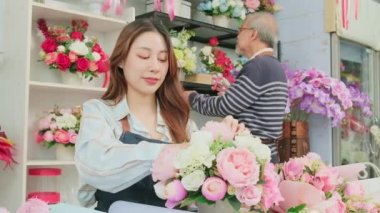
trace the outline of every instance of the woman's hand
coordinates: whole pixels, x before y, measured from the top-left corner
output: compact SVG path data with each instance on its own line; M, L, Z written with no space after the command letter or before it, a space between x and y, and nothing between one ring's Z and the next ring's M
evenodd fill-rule
M231 128L232 132L234 132L235 135L241 133L249 133L249 131L245 126L243 123L239 123L237 119L235 119L230 115L228 115L221 121Z

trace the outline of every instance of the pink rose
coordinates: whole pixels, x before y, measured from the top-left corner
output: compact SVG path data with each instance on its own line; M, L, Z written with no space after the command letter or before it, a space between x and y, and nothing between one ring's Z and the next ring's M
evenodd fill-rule
M70 63L71 62L76 62L76 61L78 58L77 54L74 52L70 51L69 54Z
M79 57L77 61L76 62L76 66L78 71L83 72L88 70L90 64L88 59L84 57L80 58Z
M236 197L241 203L250 207L251 206L257 205L260 202L262 193L261 189L253 185L252 185L245 187L241 188L237 188L236 193Z
M210 46L216 46L220 43L219 42L217 37L213 37L209 39L209 42Z
M210 177L206 179L202 186L202 194L207 200L214 201L222 200L224 197L227 191L227 185L225 181L220 178L216 177Z
M98 52L99 53L103 52L103 51L99 44L97 42L93 47L92 49L94 52Z
M258 0L245 0L245 5L248 10L248 11L253 12L260 6L260 1Z
M284 164L284 170L283 168L285 179L288 180L299 180L302 174L303 174L304 166L304 165L301 159L297 158L290 159L290 160Z
M165 181L176 176L177 170L174 166L174 163L177 156L180 150L181 149L177 146L170 146L170 145L163 148L163 149L153 163L152 174L153 181Z
M207 131L212 133L214 139L221 139L224 141L232 141L234 137L234 132L232 132L231 128L229 128L226 124L222 122L208 121L205 125L201 130Z
M228 181L228 183L235 187L243 187L251 185L257 183L259 179L260 167L256 160L255 155L245 148L226 148L220 152L217 156L217 167L218 171L222 177L224 179Z
M344 190L344 195L346 196L350 196L354 195L363 196L365 193L363 186L361 185L359 181L351 181L353 182L348 182Z
M59 53L56 61L57 64L59 69L64 71L65 70L69 68L71 64L69 57L65 54L63 53Z
M68 132L69 142L75 144L77 136L77 133L73 130L68 130Z
M51 65L52 64L56 61L58 54L57 52L49 52L51 53L47 53L45 57L44 61L47 65Z
M43 137L44 141L48 141L49 142L54 140L54 133L53 135L52 131L46 131L43 135Z
M109 64L108 60L100 60L96 63L98 67L98 72L103 73L107 72L109 69Z
M187 195L187 192L183 186L180 180L176 179L166 185L165 190L165 196L167 199L165 205L167 208L171 208L171 209L178 205Z
M83 41L84 37L83 38L83 33L78 31L75 31L71 33L71 38L74 40L78 40Z
M68 133L64 130L59 130L55 132L54 136L54 140L59 143L65 144L69 143L69 137Z
M45 51L44 52L48 53L56 51L57 47L57 44L54 39L50 38L48 38L41 44L41 48Z
M44 213L48 213L50 212L49 207L47 203L39 199L35 198L31 198L18 209L16 213L29 213L33 212Z
M44 141L44 137L43 134L36 133L35 136L35 141L38 143L40 143Z

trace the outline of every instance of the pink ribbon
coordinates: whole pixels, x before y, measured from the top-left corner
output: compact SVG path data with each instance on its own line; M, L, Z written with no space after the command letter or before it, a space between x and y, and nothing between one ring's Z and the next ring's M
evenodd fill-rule
M166 1L167 3L166 7L169 15L170 20L173 21L175 16L174 11L174 0L168 0Z
M354 0L354 5L355 15L355 19L358 20L359 14L359 0Z
M161 12L162 11L161 0L154 0L154 9L157 11Z

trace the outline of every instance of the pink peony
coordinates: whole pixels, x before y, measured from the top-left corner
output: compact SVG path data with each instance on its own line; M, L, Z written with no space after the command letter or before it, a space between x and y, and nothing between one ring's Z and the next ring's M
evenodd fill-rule
M329 200L332 204L331 206L327 208L325 212L328 213L345 213L346 211L346 206L344 202L342 200L341 196L336 192L334 192L332 196Z
M237 188L236 193L236 198L243 204L248 206L252 206L256 205L260 202L262 193L261 189L253 185L252 185L245 187L241 188Z
M337 186L340 182L340 177L338 171L334 168L325 167L325 168L320 169L315 175L315 177L313 181L313 185L325 192L328 192L336 189Z
M43 137L44 141L48 141L49 142L54 140L54 133L53 135L52 131L46 131L43 135Z
M180 180L176 179L166 185L165 190L165 196L167 199L165 206L168 208L173 208L179 204L187 195L187 192L183 186Z
M260 1L258 0L245 0L245 5L248 10L248 11L253 12L260 6Z
M74 144L76 142L77 134L75 131L76 130L68 130L68 132L69 142Z
M54 137L55 141L58 143L66 144L69 143L69 137L68 133L64 130L59 130L55 132Z
M18 209L16 213L48 213L50 212L48 204L41 200L35 198L31 198L33 199L30 199L26 202Z
M224 197L227 191L227 185L225 181L220 178L216 177L210 177L206 179L202 186L202 194L207 200L214 201L222 200Z
M180 147L176 146L165 146L153 163L152 175L153 181L165 181L171 178L175 177L176 173L177 173L177 169L175 169L174 164L176 158L180 150Z
M256 160L256 158L253 153L251 153L248 149L244 148L226 148L220 152L217 156L217 167L218 171L222 177L224 179L228 181L228 183L237 188L242 187L248 186L257 183L259 179L260 167Z
M220 136L223 141L229 141L233 140L234 136L234 132L232 132L231 128L228 127L225 123L221 122L210 121L205 124L205 125L201 130L207 131L212 133L214 138L215 139L219 139Z
M286 180L299 180L303 173L304 167L304 165L301 159L297 158L290 160L284 164L284 170L283 168L284 175Z
M345 196L349 196L356 195L363 196L365 193L363 186L361 185L359 181L351 181L353 182L348 182L344 190L344 194Z

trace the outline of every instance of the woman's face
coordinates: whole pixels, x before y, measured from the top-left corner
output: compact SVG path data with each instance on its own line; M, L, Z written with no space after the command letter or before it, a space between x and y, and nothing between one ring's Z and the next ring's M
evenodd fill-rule
M162 84L166 76L169 67L167 46L162 36L156 32L146 32L137 37L131 46L129 54L121 66L123 68L128 87L128 92L134 92L143 95L150 95L154 94Z

